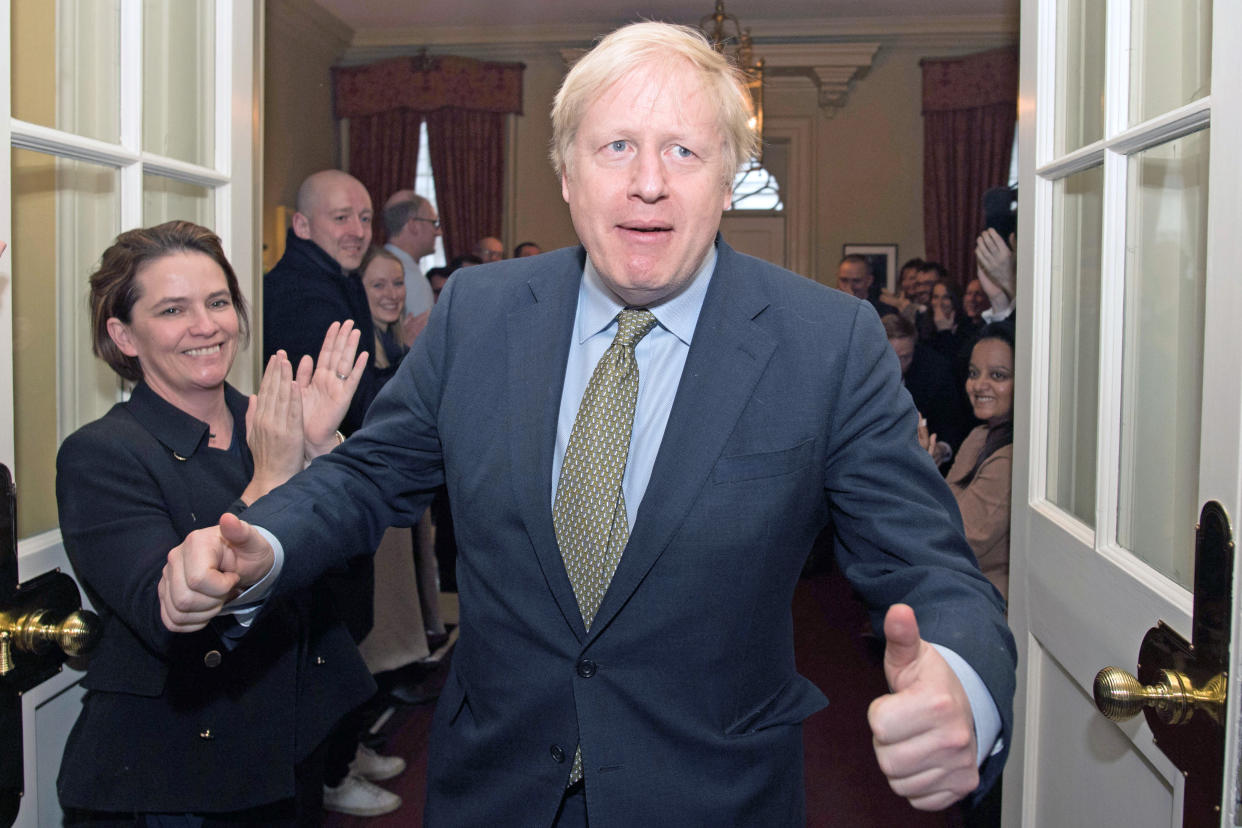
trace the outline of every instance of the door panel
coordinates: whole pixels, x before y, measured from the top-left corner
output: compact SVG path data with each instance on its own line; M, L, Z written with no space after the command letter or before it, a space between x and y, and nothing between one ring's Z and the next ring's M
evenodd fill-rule
M1053 753L1068 741L1082 751L1089 762L1050 762L1038 768L1033 799L1034 813L1025 824L1033 826L1122 825L1113 804L1124 799L1135 813L1144 815L1144 825L1176 826L1175 813L1180 813L1178 788L1182 777L1162 753L1152 757L1137 749L1130 735L1095 713L1091 698L1084 693L1077 680L1037 645L1030 650L1031 672L1035 678L1037 706L1043 710L1063 711L1064 715L1044 716L1034 734L1032 749L1038 754Z
M1134 673L1144 634L1160 620L1186 639L1192 638L1195 520L1204 501L1219 500L1236 527L1242 513L1242 365L1236 344L1242 301L1236 270L1242 248L1236 228L1242 205L1237 147L1242 139L1242 107L1236 83L1218 81L1242 77L1242 13L1234 3L1044 0L1023 4L1020 112L1019 302L1010 620L1020 645L1019 727L1006 776L1005 825L1076 825L1181 826L1186 783L1141 716L1116 725L1095 712L1091 689L1096 672L1112 664ZM1228 704L1223 824L1234 824L1238 743L1236 697ZM1160 36L1150 30L1156 18L1170 23ZM1235 566L1234 617L1239 593Z

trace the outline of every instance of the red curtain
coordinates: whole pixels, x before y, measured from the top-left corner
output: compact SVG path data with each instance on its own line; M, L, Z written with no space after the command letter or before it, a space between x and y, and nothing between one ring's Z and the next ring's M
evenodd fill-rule
M442 109L427 115L429 152L443 227L443 238L446 255L449 259L470 251L482 236L499 236L503 201L505 129L504 114L466 111L459 109Z
M982 200L985 190L1007 185L1015 130L1018 78L1018 49L1008 48L955 58L923 60L924 165L924 219L926 258L942 262L960 287L974 277L974 241L983 227Z
M429 149L444 232L445 250L450 257L469 251L482 235L500 235L503 194L505 143L504 116L508 113L522 114L523 63L488 63L457 56L421 56L397 58L363 66L333 68L336 118L350 118L350 170L369 190L377 213L394 190L412 187L417 160L419 122L425 118L428 125Z
M407 109L396 109L351 118L349 132L349 171L368 189L375 212L374 243L383 244L386 235L380 215L386 200L397 190L411 187L415 177L419 145L421 114Z

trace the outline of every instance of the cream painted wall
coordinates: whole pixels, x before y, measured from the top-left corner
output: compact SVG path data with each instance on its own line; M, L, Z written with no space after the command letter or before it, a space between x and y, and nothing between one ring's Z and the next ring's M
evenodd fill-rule
M293 207L301 180L315 171L340 165L340 149L333 111L330 69L339 61L350 41L353 32L311 0L268 0L265 34L263 185L262 233L265 271L276 263L271 256L277 239L283 237L286 228L277 226L276 206Z

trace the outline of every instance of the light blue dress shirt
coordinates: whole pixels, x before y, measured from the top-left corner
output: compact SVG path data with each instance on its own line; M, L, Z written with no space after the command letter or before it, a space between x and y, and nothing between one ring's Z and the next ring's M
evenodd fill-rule
M622 485L628 520L633 526L658 453L717 257L714 245L688 286L672 298L648 308L659 323L636 345L635 356L639 371L639 382L629 454ZM625 306L607 289L588 256L580 288L559 413L552 472L552 499L554 504L560 472L580 403L594 368L617 334L617 316ZM978 745L977 763L1001 749L999 712L978 673L952 649L933 643L961 681L971 704Z

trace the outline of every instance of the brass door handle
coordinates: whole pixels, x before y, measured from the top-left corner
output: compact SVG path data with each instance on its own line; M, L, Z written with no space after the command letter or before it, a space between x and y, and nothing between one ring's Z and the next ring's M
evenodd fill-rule
M13 651L34 654L45 652L50 646L55 646L68 656L78 656L90 651L98 640L101 628L98 616L89 610L76 609L55 623L44 623L49 611L41 609L25 613L15 619L0 616L0 675L8 675L15 667Z
M1218 674L1197 689L1190 678L1180 671L1165 669L1160 671L1160 680L1154 684L1144 686L1131 674L1121 668L1109 666L1100 671L1094 681L1094 698L1097 709L1109 719L1118 722L1130 719L1147 707L1152 707L1165 723L1180 724L1190 720L1196 710L1202 710L1217 723L1223 725L1227 683L1225 673Z

